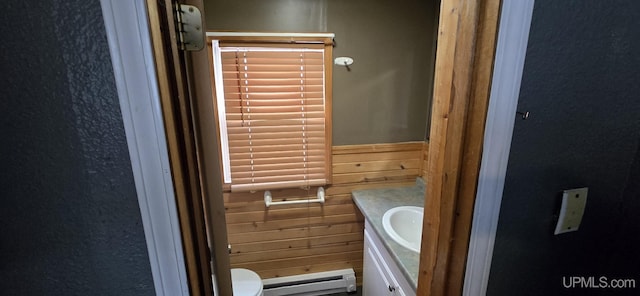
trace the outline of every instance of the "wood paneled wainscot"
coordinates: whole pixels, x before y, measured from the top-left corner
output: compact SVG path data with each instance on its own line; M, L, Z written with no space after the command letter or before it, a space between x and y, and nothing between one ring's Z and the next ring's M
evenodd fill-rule
M414 184L417 177L422 175L426 149L425 142L405 142L403 143L339 146L333 146L333 184L326 187L326 200L324 205L316 204L281 205L265 208L263 192L247 193L224 192L227 227L231 251L230 259L232 268L246 268L256 271L263 279L347 268L354 268L359 285L362 281L363 239L364 219L352 200L351 191L357 189L403 186L410 186ZM292 189L272 190L274 201L298 199L315 198L315 190Z

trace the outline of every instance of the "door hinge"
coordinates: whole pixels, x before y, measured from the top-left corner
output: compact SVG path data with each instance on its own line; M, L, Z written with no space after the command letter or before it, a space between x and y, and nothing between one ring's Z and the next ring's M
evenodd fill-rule
M205 33L204 33L201 14L200 10L195 6L183 4L176 4L176 14L178 39L178 45L181 50L192 51L200 51L204 46Z

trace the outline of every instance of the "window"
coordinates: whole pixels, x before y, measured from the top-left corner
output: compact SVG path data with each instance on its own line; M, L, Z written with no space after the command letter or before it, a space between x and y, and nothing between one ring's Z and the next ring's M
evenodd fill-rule
M283 188L321 186L330 182L331 168L331 38L302 39L288 38L284 40L261 38L254 40L244 37L210 37L213 56L213 73L221 147L221 154L224 182L233 191L252 191Z

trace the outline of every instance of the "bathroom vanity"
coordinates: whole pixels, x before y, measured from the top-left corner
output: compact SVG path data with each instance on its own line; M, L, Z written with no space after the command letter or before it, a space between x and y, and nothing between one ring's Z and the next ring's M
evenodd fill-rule
M352 192L353 199L365 218L364 247L364 269L363 290L365 294L374 296L383 295L415 295L416 293L419 264L419 253L409 250L396 242L383 230L382 219L384 214L387 210L400 206L417 206L422 207L424 203L424 185L422 179L418 179L416 186L395 188L357 190Z
M410 286L402 272L400 271L398 266L387 251L379 238L371 231L371 227L366 222L364 236L365 236L364 251L363 289L367 295L375 296L380 295L416 295L415 289Z

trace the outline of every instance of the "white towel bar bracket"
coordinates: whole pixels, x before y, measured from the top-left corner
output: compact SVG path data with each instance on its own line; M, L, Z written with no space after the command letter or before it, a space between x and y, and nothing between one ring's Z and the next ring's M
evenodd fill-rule
M272 200L272 196L271 192L267 190L267 191L264 192L264 197L265 205L268 209L271 205L282 205L293 204L314 203L318 202L316 203L324 204L325 200L325 192L323 187L318 187L317 194L317 198L315 199L298 200L273 202Z

